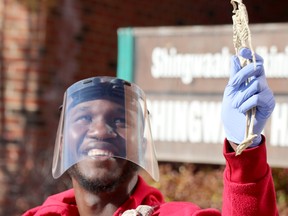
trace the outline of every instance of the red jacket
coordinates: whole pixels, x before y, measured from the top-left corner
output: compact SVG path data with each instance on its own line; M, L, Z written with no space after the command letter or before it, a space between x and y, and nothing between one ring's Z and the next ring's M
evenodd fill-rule
M263 138L263 143L259 146L255 148L245 150L240 156L235 156L235 152L229 152L229 144L225 140L224 149L224 155L226 159L226 167L224 173L224 183L223 200L222 215L227 216L274 216L278 215L276 204L275 192L270 168L267 164L267 160L265 142ZM195 204L187 202L164 202L164 198L160 191L147 185L140 176L135 191L127 201L115 212L113 216L120 216L125 210L134 209L140 205L148 205L156 207L153 216L212 216L219 216L222 214L216 209L201 209ZM75 216L79 216L74 194L74 190L71 189L49 197L42 205L32 209L23 214L23 216L46 216L50 215Z

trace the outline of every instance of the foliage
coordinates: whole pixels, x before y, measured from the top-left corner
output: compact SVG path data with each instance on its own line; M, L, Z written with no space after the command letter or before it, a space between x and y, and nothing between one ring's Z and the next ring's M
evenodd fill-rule
M280 214L281 215L288 215L288 169L278 168L273 168L272 171L276 193L277 199L277 203Z
M170 163L160 163L160 175L161 177L159 182L153 182L149 177L144 174L144 178L149 182L149 184L161 190L167 201L188 201L196 204L203 208L214 208L221 209L222 201L223 179L223 174L224 166L198 164L180 163ZM279 211L279 215L288 215L288 169L280 168L273 168L272 171L276 192L277 204Z

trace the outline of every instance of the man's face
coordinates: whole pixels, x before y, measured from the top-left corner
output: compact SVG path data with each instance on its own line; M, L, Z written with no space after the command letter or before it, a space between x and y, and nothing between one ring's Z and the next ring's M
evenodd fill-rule
M106 182L110 184L114 181L119 179L128 170L135 171L134 165L126 160L120 159L121 158L126 158L127 150L127 134L131 135L135 127L136 116L134 116L133 112L127 112L122 105L105 99L99 99L80 103L71 109L66 117L66 129L65 136L66 144L65 148L70 149L65 157L69 160L75 160L76 163L79 158L79 162L71 168L70 172L74 177L77 176L90 181Z

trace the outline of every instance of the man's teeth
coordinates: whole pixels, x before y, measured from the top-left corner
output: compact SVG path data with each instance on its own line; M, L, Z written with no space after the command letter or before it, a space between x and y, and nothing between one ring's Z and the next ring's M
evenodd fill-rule
M113 156L111 152L105 150L97 149L92 149L88 151L88 156L92 156L90 157L97 156Z

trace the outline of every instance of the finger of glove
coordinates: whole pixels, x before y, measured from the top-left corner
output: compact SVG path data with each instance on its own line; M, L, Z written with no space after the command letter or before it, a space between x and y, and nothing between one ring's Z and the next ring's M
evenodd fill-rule
M248 110L252 108L256 104L252 103L253 101L250 102L250 98L254 96L255 94L259 93L264 86L261 86L261 82L257 79L255 79L246 85L242 85L241 88L238 89L237 92L235 91L233 100L232 101L232 107L237 108L238 108L241 113L245 113Z
M239 52L239 56L243 57L244 58L250 60L251 63L247 64L246 66L242 68L239 58L236 56L232 56L231 65L231 72L229 82L230 85L241 85L241 83L246 82L247 79L252 76L260 76L265 73L264 72L263 63L263 58L259 55L255 53L256 65L256 69L254 64L252 61L253 59L251 50L247 48L242 48Z
M254 76L256 78L261 76L264 75L264 71L263 62L256 62L256 68L254 68L254 64L252 63L249 64L244 67L236 73L235 73L233 77L230 77L229 83L228 84L232 86L239 86L246 83L246 81L250 78Z
M266 119L269 118L269 117L273 111L275 106L275 99L272 92L269 88L265 88L264 90L258 93L253 95L246 100L239 106L239 110L241 113L245 113L253 107L257 107L257 111L256 115L262 119Z
M264 119L268 119L272 113L275 107L275 99L273 93L270 88L266 88L258 94L257 103L257 105L258 113L256 114L259 118Z
M233 78L240 69L241 71L242 66L241 68L241 64L239 58L237 56L233 55L231 58L230 62L231 62L230 76L229 81L229 83L232 78L233 80Z
M251 49L247 48L242 48L239 52L238 54L244 58L249 60L252 61L253 59L253 57ZM262 62L263 64L263 58L261 56L256 53L254 53L254 55L257 63L258 62Z

